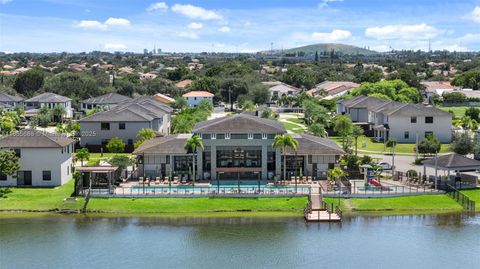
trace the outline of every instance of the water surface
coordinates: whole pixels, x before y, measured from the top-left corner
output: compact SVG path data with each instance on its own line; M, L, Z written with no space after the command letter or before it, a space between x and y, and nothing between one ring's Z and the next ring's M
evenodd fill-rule
M342 224L307 224L298 218L239 217L235 218L192 218L184 217L160 218L96 217L79 215L61 216L0 218L0 268L217 268L427 268L480 268L480 216L446 215L377 217L356 217L345 219Z

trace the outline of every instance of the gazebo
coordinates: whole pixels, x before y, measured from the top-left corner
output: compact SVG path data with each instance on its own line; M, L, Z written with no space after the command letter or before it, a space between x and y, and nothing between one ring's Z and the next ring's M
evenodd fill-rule
M108 189L109 191L113 190L111 188L115 182L115 173L119 167L111 166L86 166L84 167L76 167L75 169L79 174L78 178L80 182L76 182L75 189L78 194L78 188L82 189L87 188L97 188Z
M435 169L435 177L437 177L437 170L442 170L446 172L446 178L440 181L444 184L449 184L453 186L459 186L458 183L460 183L460 187L476 187L477 183L477 177L475 176L464 174L460 174L460 172L470 171L475 170L480 170L480 161L472 159L456 153L445 155L439 157L427 160L423 162L424 167L429 167ZM455 175L451 175L451 171L454 171Z

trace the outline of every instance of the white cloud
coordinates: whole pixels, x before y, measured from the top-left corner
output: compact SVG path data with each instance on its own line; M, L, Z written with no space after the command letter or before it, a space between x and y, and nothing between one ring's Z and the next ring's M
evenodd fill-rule
M6 4L12 1L13 0L0 0L0 4Z
M403 39L404 40L416 40L420 39L423 40L430 39L435 37L439 34L445 32L432 26L423 23L421 24L416 24L406 25L402 24L394 25L388 25L380 27L370 27L365 30L365 35L379 40Z
M149 11L162 10L166 10L168 9L168 5L164 2L157 2L152 4L145 10Z
M480 42L480 34L473 34L469 33L459 38L458 40L467 43L473 43Z
M297 33L293 34L292 39L296 41L305 42L313 42L328 43L332 43L341 41L349 39L352 35L350 31L337 29L335 29L330 32L314 32L310 34L301 33Z
M130 26L130 21L126 19L122 18L108 18L105 22L104 24L108 26Z
M104 45L104 49L111 50L123 50L127 48L127 46L123 44L119 43L108 43Z
M208 10L201 7L190 5L175 4L172 8L172 11L193 19L212 20L218 20L222 19L222 16L218 13L212 10Z
M230 27L226 26L224 26L220 28L219 29L218 31L223 33L227 33L231 31Z
M190 39L197 39L199 38L198 34L191 32L181 32L177 34L179 35L177 36Z
M476 23L480 23L480 6L476 6L473 11L465 16L468 19Z
M75 27L90 30L105 30L109 27L127 27L131 25L130 21L126 19L122 18L108 18L104 23L94 20L83 20L76 24Z
M329 3L334 2L343 2L343 0L323 0L319 3L318 7L321 8L323 8L328 7Z
M190 30L191 29L197 30L203 28L203 24L201 23L191 22L193 23L191 23L187 26Z
M253 24L249 21L247 21L243 24L244 26L245 27L249 27Z
M86 29L104 30L108 27L107 26L100 22L95 20L81 20L76 26L76 27Z

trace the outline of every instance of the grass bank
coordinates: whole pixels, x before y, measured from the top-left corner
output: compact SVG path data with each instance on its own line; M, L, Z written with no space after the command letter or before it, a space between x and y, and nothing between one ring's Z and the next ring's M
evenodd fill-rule
M461 206L452 199L442 193L437 195L425 195L401 197L360 199L358 198L346 199L342 201L342 207L345 212L352 213L374 213L397 214L425 214L442 213L459 212L463 210L462 206Z
M476 205L476 212L480 212L480 189L476 189L472 190L465 190L461 192L464 194L472 200L475 201Z
M464 117L466 109L468 108L467 106L453 107L445 107L439 106L438 108L445 111L449 112L449 111L453 112L454 116L458 118Z

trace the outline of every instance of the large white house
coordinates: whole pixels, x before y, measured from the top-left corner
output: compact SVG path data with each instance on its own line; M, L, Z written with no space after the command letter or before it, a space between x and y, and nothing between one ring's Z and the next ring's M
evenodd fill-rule
M0 148L3 149L13 150L19 158L20 168L17 173L16 177L0 174L0 186L27 186L50 187L62 185L71 179L73 170L72 157L74 150L74 140L62 135L49 133L31 129L25 129L18 132L0 139Z
M452 114L433 107L416 104L402 103L393 101L389 101L372 97L358 96L351 99L337 103L337 114L344 114L349 116L353 122L367 126L369 130L373 130L375 140L380 141L384 141L391 137L396 139L399 142L414 142L421 140L430 135L434 135L443 143L447 143L451 142L452 136Z
M211 93L206 91L193 91L183 94L183 96L187 101L190 107L195 107L203 100L207 100L213 104L213 100L214 94Z
M54 93L46 92L32 98L25 100L25 112L27 117L36 115L41 107L46 107L50 109L54 108L56 106L61 106L65 108L65 118L73 118L73 110L71 104L71 99Z
M170 131L171 112L174 110L171 107L156 100L150 97L140 97L116 106L110 110L97 113L79 120L81 132L81 138L80 142L82 146L95 145L105 145L112 137L119 137L128 145L133 145L136 140L136 136L142 128L148 128L152 129L159 135L168 135Z

